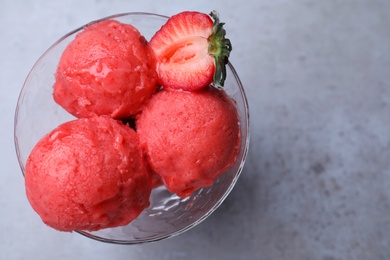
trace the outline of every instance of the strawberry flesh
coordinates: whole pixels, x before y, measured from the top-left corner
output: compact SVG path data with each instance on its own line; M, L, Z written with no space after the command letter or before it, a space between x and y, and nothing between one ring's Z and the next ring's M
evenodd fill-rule
M171 17L152 38L150 41L150 45L156 56L156 67L159 78L159 83L166 88L173 89L180 89L192 91L202 88L210 84L213 80L215 68L214 56L208 53L209 44L208 39L212 32L213 22L209 15L197 12L183 12Z

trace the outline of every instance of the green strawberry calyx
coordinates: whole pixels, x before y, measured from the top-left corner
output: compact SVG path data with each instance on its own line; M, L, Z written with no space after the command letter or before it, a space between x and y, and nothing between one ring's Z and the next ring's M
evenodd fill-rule
M228 64L228 60L230 53L232 50L232 45L229 39L225 38L226 32L223 27L224 23L219 22L219 14L215 11L211 11L210 16L214 19L214 23L212 29L212 34L208 38L208 44L209 42L208 50L209 54L213 55L215 64L215 70L213 78L213 83L215 87L219 88L223 88L226 77L226 64Z

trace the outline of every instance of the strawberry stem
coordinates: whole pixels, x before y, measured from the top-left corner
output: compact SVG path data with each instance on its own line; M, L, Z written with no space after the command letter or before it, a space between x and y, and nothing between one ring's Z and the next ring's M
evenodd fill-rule
M226 77L226 64L228 63L228 59L231 51L232 51L232 47L231 43L229 39L225 38L226 32L223 27L224 23L220 23L219 18L219 14L215 11L211 11L210 15L214 20L213 28L212 29L212 34L208 38L209 45L208 50L209 53L214 56L215 66L215 70L213 78L214 85L219 88L223 88Z

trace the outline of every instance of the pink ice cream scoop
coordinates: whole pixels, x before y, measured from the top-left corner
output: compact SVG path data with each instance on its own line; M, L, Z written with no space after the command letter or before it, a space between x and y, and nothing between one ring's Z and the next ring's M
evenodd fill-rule
M155 172L161 176L168 190L183 198L200 188L209 186L235 163L239 150L240 142L238 115L235 106L224 91L209 87L199 91L193 92L163 90L153 96L136 121L137 132L151 167Z
M155 91L157 87L157 78L153 55L145 39L136 28L128 24L124 24L114 20L105 20L90 25L84 28L66 48L61 56L55 76L56 80L53 89L53 95L56 102L76 117L89 117L95 115L109 115L114 118L120 119L132 116L137 113Z
M107 116L98 116L70 121L59 126L39 141L32 151L26 163L25 176L25 186L28 199L33 208L48 226L61 231L85 230L92 231L112 227L126 225L136 218L142 210L149 206L149 198L152 187L150 172L141 150L138 137L133 129Z

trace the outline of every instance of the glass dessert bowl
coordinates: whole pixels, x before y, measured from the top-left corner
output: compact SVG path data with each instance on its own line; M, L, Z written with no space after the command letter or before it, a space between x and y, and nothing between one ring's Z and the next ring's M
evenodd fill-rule
M153 189L150 199L150 206L146 209L133 221L129 225L115 228L110 228L92 232L82 231L75 231L78 233L93 239L105 242L121 244L135 244L156 241L177 235L195 226L205 219L218 208L233 188L243 168L248 150L249 140L249 114L247 101L243 87L233 66L230 62L227 66L227 76L224 88L226 92L234 102L238 110L241 139L241 147L235 164L209 187L200 189L187 198L181 198L169 192L163 185ZM83 26L67 34L60 39L43 54L30 71L19 96L15 114L14 133L16 151L21 169L24 175L27 158L37 142L45 135L59 125L75 118L54 101L52 95L52 88L55 80L54 75L61 55L65 48L84 27ZM148 41L154 34L166 21L169 17L147 13L124 13L101 19L113 19L123 23L131 24L138 29Z

